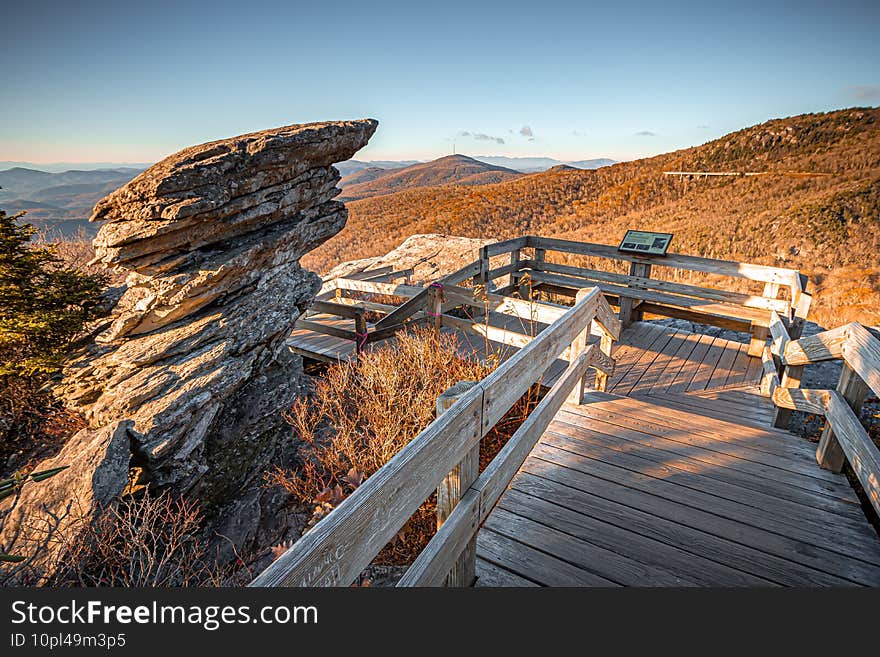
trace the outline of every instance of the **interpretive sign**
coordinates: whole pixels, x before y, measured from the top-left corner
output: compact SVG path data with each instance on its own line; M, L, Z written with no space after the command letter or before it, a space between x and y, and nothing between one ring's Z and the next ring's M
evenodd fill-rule
M628 230L625 236L618 247L618 251L637 253L647 255L666 255L667 250L673 235L668 233L663 233L644 231Z

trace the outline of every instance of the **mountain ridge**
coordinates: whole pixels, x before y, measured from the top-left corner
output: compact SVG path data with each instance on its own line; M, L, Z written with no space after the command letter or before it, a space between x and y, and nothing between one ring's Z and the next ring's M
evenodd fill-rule
M42 229L70 236L82 230L89 232L88 218L94 205L101 199L140 173L140 169L74 169L61 172L51 172L21 167L14 167L0 172L0 208L11 214L22 211L27 211L27 221Z
M627 228L674 232L671 251L802 269L818 292L815 313L820 320L835 325L851 320L880 325L880 158L880 108L853 108L839 111L777 119L743 129L696 147L592 170L563 169L537 173L494 184L475 186L449 185L402 190L385 196L348 202L349 222L343 231L303 259L307 266L322 272L338 262L387 253L411 234L437 233L478 238L502 239L529 233L616 245ZM665 170L709 170L831 173L815 177L773 176L685 179L662 175Z
M401 190L419 187L449 185L477 185L495 183L519 177L522 173L511 169L485 163L465 155L449 155L429 162L417 164L402 168L376 172L375 168L365 169L345 177L340 182L341 191L340 200L347 201L390 194Z

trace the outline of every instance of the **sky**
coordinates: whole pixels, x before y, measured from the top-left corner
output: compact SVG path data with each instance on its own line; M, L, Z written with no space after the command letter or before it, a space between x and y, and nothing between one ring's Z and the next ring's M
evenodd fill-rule
M110 2L28 0L4 5L0 30L0 159L35 162L152 162L189 145L277 126L320 120L372 117L381 121L377 133L357 159L430 159L455 152L474 155L549 156L564 160L595 158L632 159L695 145L772 118L857 106L880 106L880 2L681 2L493 1L310 1Z

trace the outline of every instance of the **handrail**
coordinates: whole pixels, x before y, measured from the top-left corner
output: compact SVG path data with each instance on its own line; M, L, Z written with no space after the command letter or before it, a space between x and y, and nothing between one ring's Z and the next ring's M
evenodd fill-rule
M631 262L647 263L752 280L794 286L799 284L799 272L790 269L674 253L668 253L663 256L638 254L618 251L616 246L534 236L527 236L527 246L543 249Z
M304 586L349 585L372 560L447 475L456 467L567 347L572 355L571 364L547 403L541 408L541 414L528 425L536 432L547 417L547 407L560 401L561 390L584 385L583 374L587 367L611 371L610 342L619 338L621 327L598 288L590 288L581 292L574 306L454 403L450 409L435 420L252 582L250 586ZM594 320L606 334L602 351L586 345L586 334Z
M474 280L493 292L493 280L509 275L509 284L498 291L502 294L517 289L524 293L521 283L526 270L530 270L532 280L543 288L553 292L568 293L585 286L598 285L620 309L620 317L626 327L647 312L701 322L753 334L748 355L760 357L768 335L766 311L776 311L786 325L791 338L800 337L813 298L806 291L807 278L797 270L673 253L662 256L621 252L614 246L529 235L484 246L480 251L480 266ZM760 296L651 278L651 270L654 265L763 282L764 290ZM627 262L631 265L628 275L554 263L546 260L547 250ZM510 263L490 266L490 259L510 252ZM778 299L780 286L789 288L788 299ZM525 248L534 249L534 257L526 259L521 252Z
M352 341L359 340L358 354L365 344L388 338L405 327L403 322L442 315L444 324L485 337L488 332L499 336L498 341L519 347L528 342L532 336L496 328L484 323L474 323L445 313L458 306L465 306L513 316L527 321L550 325L568 311L570 307L533 300L527 300L494 294L472 288L460 287L451 283L443 283L425 288L403 284L384 283L339 277L328 281L322 290L326 293L338 290L382 294L406 298L407 302L398 306L339 297L334 300L315 300L309 310L354 319L357 325L366 310L372 310L385 316L372 327L353 331L308 320L308 314L297 322L297 327ZM440 280L447 281L470 278L474 271L479 271L479 262L475 262ZM434 300L431 296L431 289L439 291L444 301L436 314L430 307ZM368 335L366 340L358 339L364 335Z
M462 496L452 513L407 571L396 586L441 586L458 557L475 535L551 421L589 367L598 365L594 360L602 353L596 345L591 345L576 357L547 394L484 471Z
M816 457L821 467L838 473L848 461L876 511L880 512L880 452L860 423L857 415L869 390L880 396L880 340L870 330L858 323L852 323L822 333L786 342L780 358L787 371L812 363L835 359L843 359L843 366L836 390L799 389L789 381L769 378L766 392L778 408L825 415L827 423L816 451Z

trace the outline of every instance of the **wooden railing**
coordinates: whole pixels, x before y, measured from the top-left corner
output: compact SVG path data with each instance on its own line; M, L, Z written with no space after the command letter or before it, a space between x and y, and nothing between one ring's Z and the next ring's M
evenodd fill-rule
M780 410L788 412L792 410L824 415L827 420L816 453L820 467L837 472L848 462L875 509L880 513L880 451L873 443L857 417L869 390L880 396L880 339L867 328L856 322L793 341L779 324L772 325L774 344L765 349L763 390ZM799 389L801 373L804 365L834 359L843 360L843 366L836 390ZM777 413L778 425L788 421L788 415ZM778 367L783 373L780 379Z
M671 253L664 256L643 255L620 252L613 246L531 236L525 236L484 246L480 253L480 267L474 281L494 292L494 280L509 275L509 284L496 291L503 295L518 289L523 297L522 281L528 279L534 288L570 296L582 287L594 285L601 289L610 303L620 309L619 314L624 327L642 318L643 312L681 318L752 334L749 355L760 357L769 334L771 312L775 311L793 339L800 336L812 298L806 291L807 279L796 270ZM765 284L760 295L679 283L650 277L655 266L749 280ZM625 274L560 264L547 260L547 252L557 252L629 263L629 273ZM506 253L510 254L509 263L492 268L490 264ZM529 259L523 252L526 248L532 252ZM780 298L781 290L788 290L784 298Z
M544 324L553 322L566 306L548 303L534 304L532 290L541 290L573 298L579 289L595 286L601 290L610 304L617 307L623 327L642 319L644 313L681 318L752 334L748 354L761 358L773 324L778 322L792 339L800 336L812 298L806 291L807 279L796 270L671 253L661 257L620 252L613 246L531 236L526 236L482 246L479 259L427 287L391 284L380 277L396 275L391 270L376 276L375 271L326 281L312 310L354 319L353 331L303 318L297 326L356 342L358 354L368 343L389 338L409 323L436 318L457 305L533 318ZM654 266L754 281L764 284L760 295L651 278ZM444 314L443 322L458 329L477 332L494 341L519 347L528 342L531 336ZM629 263L629 274L561 264L547 259L548 251ZM407 298L406 302L399 306L347 298L348 293L375 293ZM362 317L369 310L383 316L374 326L368 327ZM458 286L471 279L474 287L469 291ZM495 280L507 278L508 284L496 289ZM509 261L499 264L499 260L509 254ZM531 304L517 308L517 302ZM509 296L518 292L519 299Z
M455 569L453 583L468 584L473 581L473 551L468 549L480 525L563 402L580 402L588 368L598 369L597 386L601 388L613 369L611 343L619 338L621 326L598 287L578 291L575 305L561 313L552 324L498 367L492 374L461 393L450 407L253 581L252 586L326 586L350 584L436 489L442 497L443 517L437 534L405 575L403 585L443 584ZM481 440L563 352L568 354L569 367L482 474L476 475L473 458ZM594 324L604 336L600 345L588 344L588 333Z
M443 278L436 284L427 288L408 284L413 270L394 271L388 267L326 280L305 316L296 322L297 328L352 341L355 345L355 354L360 354L368 344L390 338L399 331L406 329L409 323L427 318L438 291L444 283L451 286L469 279L479 272L479 262L476 261ZM345 293L365 293L407 298L406 302L399 306L361 299L348 297ZM325 314L353 320L353 327L349 329L311 319L317 314ZM369 311L383 317L374 325L370 327L365 316ZM398 278L405 278L408 283L400 284L390 282Z

